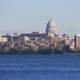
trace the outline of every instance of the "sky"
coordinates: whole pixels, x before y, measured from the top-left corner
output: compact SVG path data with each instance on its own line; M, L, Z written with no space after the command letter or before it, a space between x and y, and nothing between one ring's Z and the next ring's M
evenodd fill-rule
M0 33L11 33L16 32L20 33L27 32L32 32L36 31L45 32L46 26L47 23L50 17L55 17L55 19L59 35L60 34L66 33L71 34L75 34L80 33L80 8L79 10L80 6L80 0L0 0Z

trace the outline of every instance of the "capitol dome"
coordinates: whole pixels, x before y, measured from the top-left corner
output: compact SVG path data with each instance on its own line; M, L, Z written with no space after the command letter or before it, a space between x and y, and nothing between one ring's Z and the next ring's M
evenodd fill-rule
M57 34L57 29L54 17L51 17L47 24L46 31L47 36L48 34L53 35Z

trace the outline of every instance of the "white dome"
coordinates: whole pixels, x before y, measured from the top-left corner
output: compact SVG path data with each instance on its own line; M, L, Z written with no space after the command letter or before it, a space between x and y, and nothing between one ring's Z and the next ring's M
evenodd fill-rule
M56 34L57 32L56 24L54 18L55 17L51 17L47 24L46 33L46 34L50 34L48 33L52 34Z

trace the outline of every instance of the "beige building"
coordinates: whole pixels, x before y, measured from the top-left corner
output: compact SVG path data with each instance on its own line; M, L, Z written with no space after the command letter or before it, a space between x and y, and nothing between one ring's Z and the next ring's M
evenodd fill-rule
M77 51L80 51L80 34L77 34L75 40L76 41L75 46Z
M0 43L4 43L9 41L8 40L6 37L2 37L0 34Z

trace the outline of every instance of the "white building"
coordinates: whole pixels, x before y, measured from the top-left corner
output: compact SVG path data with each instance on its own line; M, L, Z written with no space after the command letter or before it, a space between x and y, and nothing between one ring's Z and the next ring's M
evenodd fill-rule
M53 35L57 34L57 29L54 17L51 17L47 24L46 33L48 36L55 36Z

